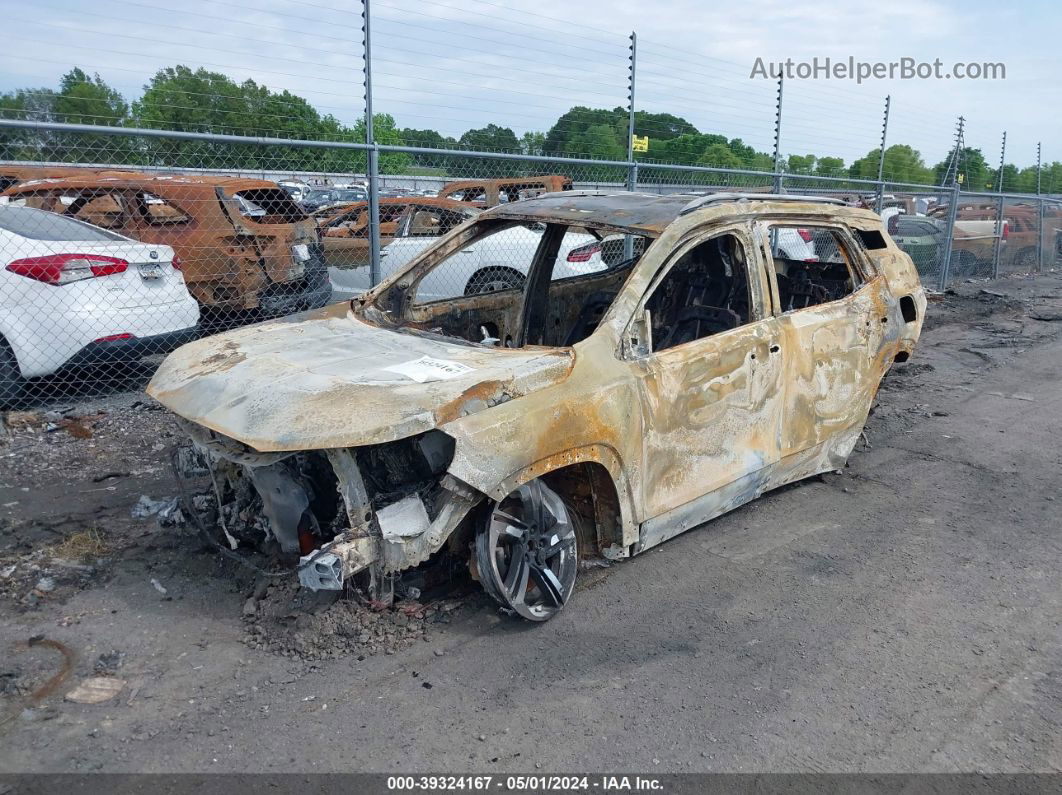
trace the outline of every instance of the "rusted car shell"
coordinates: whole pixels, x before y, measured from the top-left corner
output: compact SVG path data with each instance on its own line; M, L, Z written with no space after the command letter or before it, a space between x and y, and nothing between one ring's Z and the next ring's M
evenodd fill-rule
M94 173L96 169L80 166L11 165L0 165L0 192L28 181L42 179L53 179L84 175Z
M458 196L465 196L460 201L482 207L493 207L502 203L501 197L505 194L507 202L513 202L525 197L525 193L540 194L571 190L573 186L572 179L562 175L547 175L483 180L462 180L449 183L443 186L438 193L439 199L451 199Z
M633 555L786 483L842 466L858 439L882 379L894 361L907 359L919 336L927 300L911 260L883 231L881 219L869 210L806 201L724 201L688 210L691 197L573 192L492 208L480 217L584 224L654 238L593 333L572 347L501 349L445 340L404 327L379 308L392 290L403 290L433 261L430 250L356 302L192 343L169 356L147 391L179 415L260 451L350 448L437 428L456 441L447 477L466 512L474 504L467 492L500 500L524 482L576 464L590 464L606 471L618 503L614 524L598 528L598 546L609 558ZM705 230L735 230L749 240L761 265L771 261L760 223L822 223L847 236L865 277L857 290L840 300L794 312L779 312L773 277L761 266L749 284L762 311L745 326L652 356L633 355L627 346L635 313L671 254ZM457 361L472 368L459 378L422 384L398 383L380 367L426 355ZM407 542L414 553L388 557L358 542L355 568L386 558L393 570L422 560L445 541L448 524ZM457 245L466 228L458 228L432 250L442 252ZM497 300L490 295L460 300Z
M186 224L151 223L131 213L124 213L114 230L143 242L170 245L182 263L184 278L192 295L203 306L224 309L252 309L273 302L280 311L288 301L294 312L302 298L312 307L324 304L331 293L320 257L319 238L313 220L300 211L295 221L262 223L241 213L235 195L244 191L279 190L273 181L241 178L151 175L146 173L109 171L83 176L33 180L11 188L2 194L10 199L24 199L46 210L69 214L74 205L65 205L59 198L71 192L90 197L110 195L124 198L128 206L135 206L134 197L146 192L168 203L190 217ZM306 245L309 258L305 266L294 261L293 248ZM310 285L309 272L320 271L317 281Z
M330 266L347 268L368 265L370 258L367 212L368 202L355 202L338 206L333 206L313 215L320 232L325 261ZM408 208L447 209L462 213L476 212L467 203L430 197L418 198L404 198L384 198L379 200L381 220L379 237L381 248L385 248L399 232L400 223ZM350 229L341 229L336 227L348 219L356 222Z

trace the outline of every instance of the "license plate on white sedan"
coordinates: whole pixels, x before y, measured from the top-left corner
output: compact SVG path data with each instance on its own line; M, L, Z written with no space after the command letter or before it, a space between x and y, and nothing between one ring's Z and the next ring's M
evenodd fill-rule
M143 280L154 280L163 278L163 271L161 265L154 263L145 263L139 265L139 273Z

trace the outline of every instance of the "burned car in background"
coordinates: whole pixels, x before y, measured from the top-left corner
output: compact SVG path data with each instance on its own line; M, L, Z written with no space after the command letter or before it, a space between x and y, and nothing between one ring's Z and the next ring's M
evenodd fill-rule
M459 260L425 278L419 286L421 296L448 297L522 287L527 277L527 268L540 241L544 226L540 224L526 224L512 227L487 238L480 245L466 248ZM458 226L476 217L480 210L469 205L445 199L420 198L408 199L380 199L381 276L385 278L403 267L421 252ZM319 218L325 258L336 295L354 296L371 288L367 203L359 203ZM573 232L566 235L553 278L589 272L603 267L602 246L610 244L591 235Z
M580 558L622 559L643 552L779 486L842 466L858 439L882 379L893 363L908 359L920 334L926 300L911 260L889 238L875 213L834 202L763 195L650 195L631 193L564 192L492 208L450 233L360 300L190 343L167 357L147 391L175 413L210 466L230 544L266 543L300 558L299 581L311 588L339 589L350 581L384 597L402 573L443 556L467 561L472 575L504 608L530 620L548 620L570 600ZM421 293L421 285L500 233L530 223L545 228L530 258L523 287L444 299ZM631 254L592 271L555 278L565 240L573 231L628 238ZM811 262L782 257L775 241L788 228L806 229L832 245Z
M94 173L98 170L90 167L69 166L20 165L9 164L0 166L0 192L31 180L62 178L70 176L80 176Z
M416 238L426 240L421 249L433 238L439 237L475 215L476 209L455 201L429 198L383 198L379 200L380 245L384 252L395 238ZM370 258L369 225L369 206L367 201L356 201L339 206L326 208L313 214L320 231L325 261L331 267L351 269L369 266Z
M325 305L332 296L315 223L276 183L257 179L152 175L133 172L106 172L101 174L26 182L3 192L9 203L39 208L72 217L145 243L172 247L188 288L203 310L214 312L256 310L265 315L279 315Z

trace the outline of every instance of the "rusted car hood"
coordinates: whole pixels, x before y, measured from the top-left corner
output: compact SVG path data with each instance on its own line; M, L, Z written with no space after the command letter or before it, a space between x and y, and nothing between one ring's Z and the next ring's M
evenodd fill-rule
M193 342L178 349L164 361L146 392L179 415L264 452L346 447L392 441L441 426L450 421L560 381L570 372L574 355L570 350L525 349L511 350L458 344L372 326L348 312L340 315L333 306L319 312L252 326Z

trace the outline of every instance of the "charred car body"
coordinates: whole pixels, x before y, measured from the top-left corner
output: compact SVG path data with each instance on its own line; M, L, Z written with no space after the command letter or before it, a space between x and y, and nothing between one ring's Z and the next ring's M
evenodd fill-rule
M438 192L438 199L448 199L468 203L478 207L492 207L502 203L509 203L538 196L546 193L573 190L573 184L571 178L561 175L546 175L482 180L463 180L447 183Z
M5 191L8 201L67 215L146 243L172 246L179 259L187 288L203 309L227 311L256 309L273 316L325 305L332 296L315 223L276 183L256 179L151 175L132 172L106 172L95 175L29 181Z
M352 302L192 343L170 355L149 386L149 393L177 414L213 465L224 516L253 518L250 534L271 539L292 555L303 554L299 579L311 588L338 588L355 574L380 591L393 576L440 554L468 558L473 576L505 607L532 621L550 618L570 599L579 558L633 556L781 485L842 466L859 436L881 380L894 361L907 360L919 336L926 301L911 259L892 243L875 214L829 201L759 195L665 196L574 191L495 207L451 232L371 292ZM425 278L508 228L545 226L522 287L444 299L417 297ZM629 235L628 255L590 272L553 278L565 237L573 229L606 239ZM785 259L777 244L782 229L812 230L818 261Z

